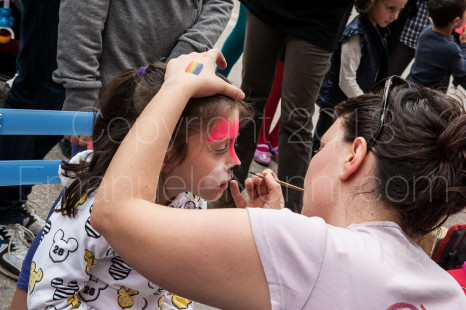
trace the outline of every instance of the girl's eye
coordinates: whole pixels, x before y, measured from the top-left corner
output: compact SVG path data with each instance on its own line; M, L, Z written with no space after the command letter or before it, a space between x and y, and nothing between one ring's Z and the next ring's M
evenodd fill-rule
M221 154L226 153L228 151L228 147L223 148L225 149L219 150L215 150L216 153Z
M217 153L218 154L222 154L227 152L228 150L228 145L223 145L219 146L214 146L211 148L213 152Z

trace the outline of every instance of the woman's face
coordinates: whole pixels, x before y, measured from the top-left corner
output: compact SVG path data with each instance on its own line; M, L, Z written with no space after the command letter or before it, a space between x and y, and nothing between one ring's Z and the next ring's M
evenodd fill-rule
M319 216L327 220L332 211L332 207L339 194L339 180L340 164L343 159L342 147L344 146L343 137L343 131L341 123L341 119L337 119L335 122L324 135L321 140L321 146L319 151L313 157L308 168L305 179L302 214L308 216Z
M164 187L168 197L172 198L181 192L188 191L207 200L217 200L228 186L231 179L231 172L234 166L239 165L240 161L236 155L234 148L234 144L235 140L238 135L239 123L239 112L236 110L227 116L222 116L213 120L214 124L210 133L206 134L205 132L192 135L188 138L187 154L184 161L166 174L164 183Z

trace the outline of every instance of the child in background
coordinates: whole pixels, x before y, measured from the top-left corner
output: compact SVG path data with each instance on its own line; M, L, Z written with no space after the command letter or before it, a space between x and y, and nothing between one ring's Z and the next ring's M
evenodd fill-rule
M316 103L320 108L319 117L313 136L313 154L320 148L320 139L333 122L333 117L335 106L346 99L358 96L369 92L374 84L388 76L389 68L389 58L386 38L388 32L386 27L397 18L399 13L405 5L408 0L355 0L355 7L359 14L346 28L340 40L339 46L333 54L330 69L326 75L318 96Z
M401 76L415 56L415 50L420 32L426 28L430 24L427 7L427 0L408 0L408 1L404 8L400 13L398 19L389 25L390 34L387 40L390 57L390 66L389 75L396 75Z
M443 92L447 91L449 84L451 75L461 77L466 75L466 36L464 32L459 36L460 45L456 44L453 39L452 33L454 29L459 27L465 22L466 16L465 17L466 4L464 0L428 0L428 11L434 25L427 28L420 34L416 50L415 59L407 79L416 84L438 90Z
M278 164L278 134L280 121L278 121L273 130L270 133L270 128L280 100L282 91L282 85L284 64L284 60L282 58L277 64L274 82L272 89L264 109L264 117L262 121L261 131L259 135L256 149L254 155L254 160L259 163L267 166L270 164L272 157Z
M123 260L90 224L89 220L96 191L116 151L137 118L160 89L164 81L165 67L161 62L149 66L125 71L112 82L99 100L100 114L95 123L93 134L93 151L81 152L68 163L63 161L60 173L66 191L59 206L48 220L39 246L32 260L28 294L28 309L38 309L50 304L62 309L72 304L74 309L103 308L116 309L133 307L137 309L151 308L172 309L192 309L191 301L171 294L143 277ZM206 98L191 99L177 122L177 132L173 134L161 171L154 171L154 175L160 173L156 197L150 199L165 206L188 209L206 209L206 200L217 200L229 184L233 168L240 164L233 147L239 128L239 119L247 119L249 111L242 101L219 95ZM138 128L164 129L163 124L137 123ZM193 66L193 73L200 68ZM147 179L140 182L150 184ZM166 242L178 242L173 239Z

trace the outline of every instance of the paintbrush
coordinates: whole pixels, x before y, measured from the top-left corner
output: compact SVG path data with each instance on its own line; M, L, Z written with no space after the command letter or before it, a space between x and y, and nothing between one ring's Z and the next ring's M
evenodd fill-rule
M286 187L289 188L303 192L304 192L304 189L293 185L279 180L274 180L281 185ZM261 174L256 172L249 171L250 174L263 178L265 177Z

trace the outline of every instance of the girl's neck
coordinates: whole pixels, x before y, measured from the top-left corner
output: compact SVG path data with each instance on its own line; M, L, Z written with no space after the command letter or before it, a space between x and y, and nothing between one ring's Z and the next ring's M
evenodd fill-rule
M156 203L161 205L168 206L171 202L172 201L171 198L167 198L167 192L163 186L165 184L162 175L162 173L159 177L159 183L158 181L159 187L157 190L157 195L155 201Z
M444 35L448 37L452 37L451 36L453 29L453 25L451 25L444 27L438 27L434 25L433 27L432 25L432 30L436 32Z

